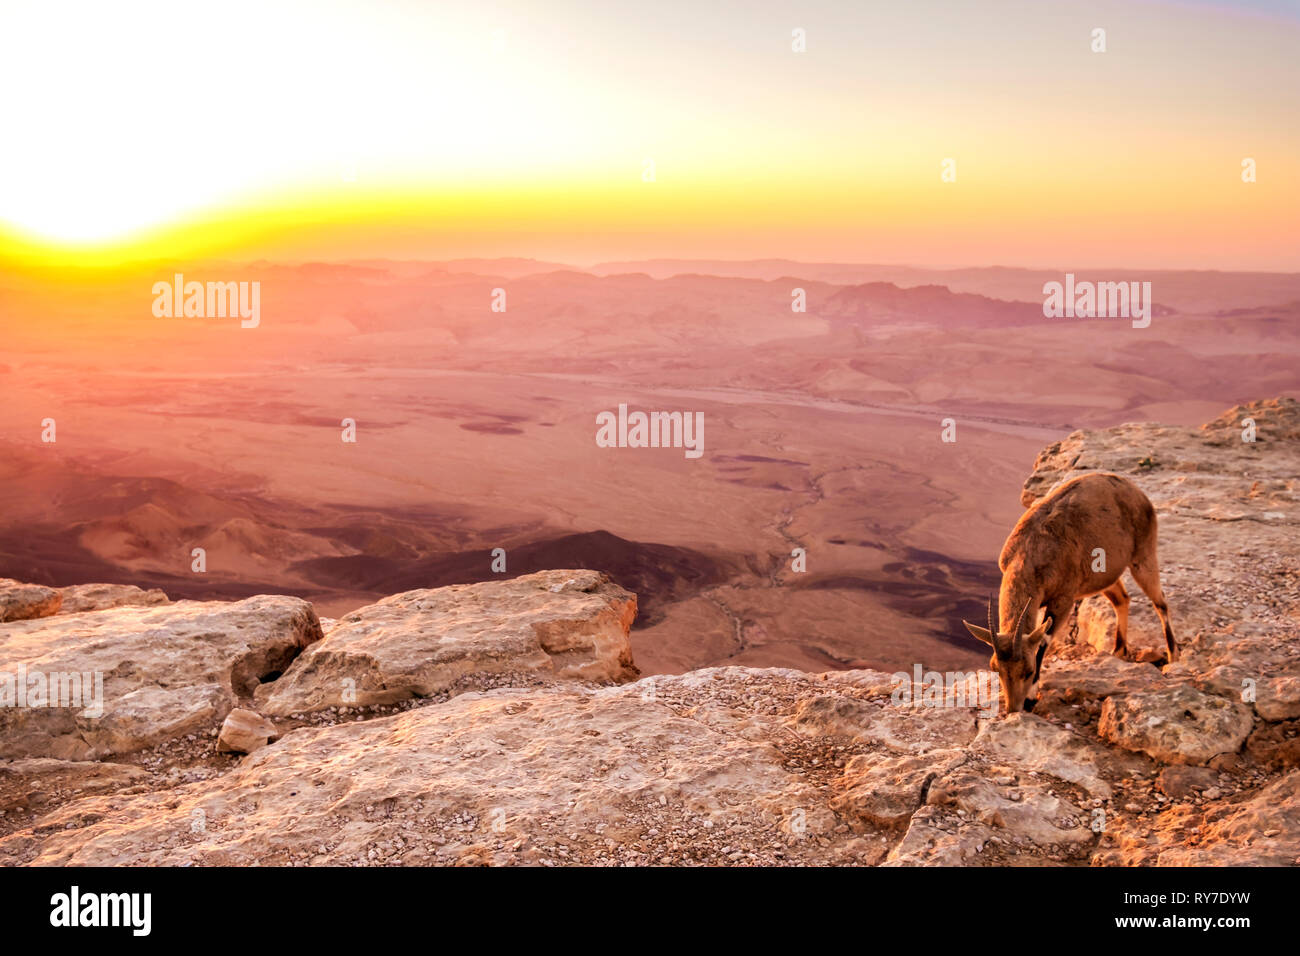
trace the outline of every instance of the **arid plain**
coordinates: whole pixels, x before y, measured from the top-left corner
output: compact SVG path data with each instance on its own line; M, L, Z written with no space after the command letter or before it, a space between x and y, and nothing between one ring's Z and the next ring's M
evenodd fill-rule
M1194 426L1239 401L1300 392L1300 275L1096 272L1092 279L1151 281L1156 309L1149 328L1133 328L1127 319L1044 319L1042 283L1062 274L1010 269L943 271L776 261L611 263L586 269L528 260L314 264L186 263L187 279L261 282L261 324L241 329L239 319L154 318L151 285L179 271L167 265L110 273L9 272L0 276L6 347L0 366L0 576L57 586L99 580L160 587L172 597L234 597L269 591L302 595L331 617L403 589L493 579L491 550L505 548L507 576L551 568L599 568L640 596L633 655L644 673L673 673L719 663L807 669L965 667L987 660L961 626L997 585L997 550L1021 511L1020 486L1040 449L1075 429L1151 419ZM619 408L703 413L703 456L691 460L678 448L598 448L596 415ZM191 571L193 548L206 551L206 571ZM356 421L356 442L342 441L344 418ZM805 292L806 312L792 311L794 289ZM791 567L795 548L806 551L806 571ZM955 441L943 441L945 418L955 422ZM496 290L505 290L505 311L492 311ZM56 441L41 440L53 418Z

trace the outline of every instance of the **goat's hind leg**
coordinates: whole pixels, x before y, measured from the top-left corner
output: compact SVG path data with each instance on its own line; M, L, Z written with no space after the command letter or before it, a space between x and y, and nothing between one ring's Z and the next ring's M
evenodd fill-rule
M1178 649L1171 625L1169 611L1163 595L1160 579L1154 535L1151 541L1134 560L1129 569L1135 581L1151 601L1161 621L1168 652L1167 660L1171 663L1178 660Z
M1122 658L1130 659L1130 652L1126 639L1130 598L1121 580L1117 580L1103 591L1104 595L1114 608L1116 616L1116 634L1114 654Z

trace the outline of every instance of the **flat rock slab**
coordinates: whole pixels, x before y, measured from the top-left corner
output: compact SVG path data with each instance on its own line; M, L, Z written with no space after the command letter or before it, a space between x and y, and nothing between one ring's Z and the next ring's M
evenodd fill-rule
M593 570L543 571L503 581L411 591L396 595L340 618L325 639L307 650L275 684L262 689L257 696L260 711L273 717L304 713L340 706L370 706L509 683L513 677L522 685L563 678L616 683L637 677L627 633L636 614L636 597Z
M1090 698L1098 698L1150 689L1162 682L1162 673L1151 664L1126 661L1109 653L1094 653L1086 656L1074 658L1050 658L1044 663L1041 684L1042 692L1057 692L1067 703Z
M62 599L58 614L79 613L123 606L156 606L170 603L166 593L158 589L145 590L132 585L93 583L67 586L59 589Z
M912 704L896 704L889 698L868 700L825 693L802 701L789 721L790 728L803 735L840 737L881 746L900 753L924 753L966 744L975 739L980 711L971 707L928 706Z
M1099 774L1099 748L1090 741L1032 714L1021 712L984 724L972 747L974 752L1024 771L1046 774L1081 787L1092 796L1105 799L1111 797L1112 789Z
M5 811L17 808L39 807L63 793L93 793L97 791L141 784L149 779L150 773L138 767L115 763L91 761L68 761L51 758L25 758L13 761L0 761L0 809Z
M304 860L315 863L532 862L545 857L660 862L646 851L657 845L683 859L689 854L724 863L741 850L792 853L804 846L809 863L852 852L813 782L789 769L772 743L713 728L641 695L635 684L595 689L555 683L549 687L471 692L392 717L289 732L220 778L155 793L85 798L41 819L35 831L0 839L0 862L25 861L41 864L236 865ZM828 850L817 841L833 836L839 845Z
M831 801L831 808L851 822L858 819L880 826L896 826L908 822L916 810L925 802L927 793L934 780L964 762L966 754L956 749L922 755L869 753L854 756L846 766L841 785L845 791Z

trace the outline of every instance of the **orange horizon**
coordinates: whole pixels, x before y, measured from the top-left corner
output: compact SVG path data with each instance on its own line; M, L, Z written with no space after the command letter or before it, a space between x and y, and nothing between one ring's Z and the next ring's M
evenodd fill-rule
M1245 0L1237 10L1184 0L933 3L869 11L816 0L797 14L759 6L742 18L672 0L693 28L667 31L590 2L539 21L525 0L504 0L499 9L388 7L343 0L326 8L291 0L271 11L237 0L217 19L140 0L109 12L89 3L71 34L56 11L34 3L0 10L0 83L28 91L7 117L12 148L0 160L0 260L13 264L111 266L158 259L226 258L301 261L531 257L575 263L662 258L908 263L918 267L1129 268L1300 272L1300 18L1280 16L1268 0ZM154 61L179 30L196 60L236 58L245 69L184 72L160 88Z

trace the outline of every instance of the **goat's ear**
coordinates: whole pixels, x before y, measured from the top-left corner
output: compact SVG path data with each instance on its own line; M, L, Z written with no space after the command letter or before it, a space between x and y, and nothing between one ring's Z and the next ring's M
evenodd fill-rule
M1047 616L1041 624L1030 633L1026 635L1024 639L1027 645L1032 646L1036 645L1045 638L1046 633L1052 622L1051 618Z
M991 646L994 646L994 640L991 632L987 629L963 620L964 625L975 638Z

